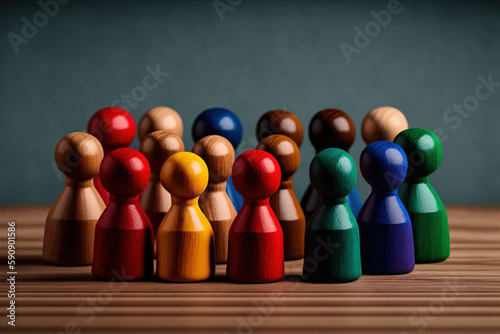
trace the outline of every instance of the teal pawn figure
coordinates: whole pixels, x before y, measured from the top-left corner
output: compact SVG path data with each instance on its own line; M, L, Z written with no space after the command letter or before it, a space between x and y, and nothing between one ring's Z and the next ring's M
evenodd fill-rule
M403 131L395 137L394 142L402 147L407 155L409 164L406 178L399 189L399 195L409 214L412 223L414 244L415 259L416 263L426 263L443 261L450 256L450 241L448 220L446 210L439 196L429 182L429 175L433 173L441 163L443 152L442 144L438 136L429 130L418 128L412 128Z
M310 176L311 184L320 196L320 203L317 209L311 217L306 227L305 238L305 249L303 269L304 279L315 282L321 282L340 283L353 281L359 278L362 273L361 262L359 229L355 218L347 203L347 196L355 186L357 177L356 166L351 156L340 148L328 148L317 154L312 161L310 167Z

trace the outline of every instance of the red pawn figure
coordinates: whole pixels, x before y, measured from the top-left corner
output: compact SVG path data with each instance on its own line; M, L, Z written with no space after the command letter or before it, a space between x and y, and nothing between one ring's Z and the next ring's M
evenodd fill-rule
M107 107L96 112L89 121L87 129L87 132L97 138L102 144L104 151L104 155L117 148L128 147L134 139L136 134L136 124L131 114L125 110L117 107ZM101 183L100 174L94 177L94 183L95 187L107 205L109 201L109 194L104 188Z
M152 226L145 212L139 204L139 195L147 186L150 176L150 166L144 155L134 149L126 148L120 148L108 153L102 161L100 171L104 188L110 193L110 200L108 205L97 222L95 233L92 273L99 278L106 279L121 277L127 280L135 280L150 276L153 272L153 235Z
M244 197L244 204L232 223L229 234L227 269L227 276L230 280L242 282L272 282L282 279L284 272L284 249L283 232L279 222L269 203L269 198L278 190L281 179L281 172L279 164L273 156L267 152L260 150L250 150L241 154L234 162L232 172L235 189Z

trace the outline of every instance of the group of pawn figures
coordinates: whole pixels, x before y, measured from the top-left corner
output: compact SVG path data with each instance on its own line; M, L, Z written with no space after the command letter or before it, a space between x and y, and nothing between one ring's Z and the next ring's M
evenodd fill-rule
M258 147L241 153L235 160L235 150L241 141L243 131L240 119L232 112L223 108L208 109L197 117L191 130L195 143L191 153L186 151L182 140L183 126L181 116L171 108L157 107L145 112L137 128L141 152L128 147L136 136L136 122L127 111L117 107L107 107L96 112L89 121L87 133L75 132L63 137L56 146L55 159L58 167L66 176L65 187L48 214L44 232L43 259L55 265L92 265L92 274L101 279L114 279L118 275L128 280L144 279L153 275L156 257L156 275L167 282L192 282L210 279L215 274L215 264L227 263L226 274L229 280L239 282L274 282L284 277L284 260L303 259L303 280L317 282L348 282L358 279L363 274L401 274L411 272L417 263L439 262L448 258L450 251L448 220L444 205L429 182L429 175L437 169L442 159L442 143L433 132L420 128L409 128L403 112L391 107L375 108L362 121L362 136L367 145L359 159L362 176L371 186L371 193L363 205L356 186L357 167L348 151L355 139L355 127L351 118L339 109L325 109L315 114L309 125L309 137L317 152L309 166L310 184L300 203L294 193L292 176L299 167L303 128L297 116L287 110L273 110L262 115L257 124Z

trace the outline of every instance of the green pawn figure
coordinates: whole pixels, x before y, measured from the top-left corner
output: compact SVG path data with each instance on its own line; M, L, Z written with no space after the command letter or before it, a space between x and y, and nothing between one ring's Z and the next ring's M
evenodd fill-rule
M443 261L450 256L450 243L448 219L446 210L439 196L429 182L429 177L438 167L442 160L443 151L442 144L438 136L429 130L418 128L412 128L403 131L395 137L394 142L402 147L408 158L408 172L405 180L399 188L399 195L409 214L411 220L413 232L415 259L416 263L427 263Z
M309 173L312 186L317 190L321 199L320 204L308 222L305 233L305 248L303 270L304 279L315 282L325 282L338 283L354 281L362 275L360 248L359 229L356 220L347 203L347 196L352 190L356 184L357 174L356 166L351 156L340 148L328 148L317 154L311 162Z

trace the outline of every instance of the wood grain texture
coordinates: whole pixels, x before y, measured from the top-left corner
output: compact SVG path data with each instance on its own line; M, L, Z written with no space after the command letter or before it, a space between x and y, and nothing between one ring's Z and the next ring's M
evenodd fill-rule
M303 127L301 122L297 116L290 111L277 109L278 110L272 110L262 115L257 123L256 130L257 137L259 141L273 134L281 134L293 139L299 148L303 140Z
M354 141L356 132L354 123L348 114L338 109L324 109L315 114L311 120L309 126L309 138L317 153L328 148L340 148L348 152ZM307 222L318 206L320 201L318 193L309 185L301 200L301 204ZM358 191L355 186L348 196L348 205L355 216L357 216L362 205L362 202Z
M167 159L162 168L160 176L162 185L172 194L172 205L160 225L157 235L157 276L164 280L179 282L193 282L206 280L212 277L215 271L214 240L213 231L209 221L198 205L199 197L206 189L209 177L208 168L205 162L196 154L189 152L179 152Z
M415 253L415 259L416 263L438 262L447 259L450 254L450 242L448 220L446 210L439 196L429 182L429 177L438 167L442 160L443 150L440 139L431 131L419 128L411 128L403 131L395 137L394 142L402 147L408 158L409 166L406 178L399 188L399 194L403 203L407 209L412 223Z
M406 275L390 276L363 275L359 280L346 284L312 284L300 281L303 260L285 262L285 280L271 284L230 284L225 277L226 265L217 265L214 280L206 282L187 284L174 283L162 284L155 276L151 281L121 282L111 283L92 278L89 266L77 267L63 267L46 265L41 259L44 220L50 210L49 206L0 207L1 221L0 225L1 263L6 264L7 221L16 221L16 258L17 262L16 303L17 320L15 328L8 326L5 319L0 322L0 333L65 333L68 322L83 333L122 333L126 334L149 333L273 333L359 333L396 334L403 333L420 334L454 333L467 334L498 333L500 329L500 207L467 207L447 206L450 226L451 252L449 259L439 263L417 264L414 271ZM1 305L5 306L8 302L5 293L0 296ZM2 269L0 277L4 285L7 271Z
M234 161L232 173L235 187L244 199L244 205L234 220L229 233L227 276L230 280L238 282L264 283L282 280L284 269L284 255L283 232L279 222L269 203L269 198L278 190L281 178L280 166L276 160L270 153L258 149L245 151Z
M234 150L232 145L228 140L221 136L215 135L211 135L203 138L196 143L192 149L193 153L197 154L206 162L209 172L209 182L207 188L200 197L199 204L201 209L204 213L212 226L214 232L215 242L215 257L216 263L227 263L229 230L237 213L233 205L226 192L226 184L232 172L232 168L235 158Z
M278 219L283 230L284 244L284 252L285 260L293 260L303 258L304 254L304 239L306 222L304 214L293 188L293 175L300 166L300 152L299 148L293 139L284 135L275 134L266 137L259 142L257 149L263 150L273 155L279 163L281 170L281 182L278 190L270 199L270 204Z
M158 106L151 109L146 112L140 119L137 131L138 131L138 137L141 142L145 139L147 135L155 131L163 130L176 135L182 138L183 134L183 123L181 118L179 114L174 110L170 108L162 106Z
M393 141L397 134L406 129L408 129L408 123L403 113L396 108L384 106L376 108L366 114L362 122L361 131L363 139L367 145L376 141Z
M110 194L108 205L97 222L95 231L94 254L92 268L92 274L101 279L109 280L116 279L117 274L123 275L123 280L139 280L150 276L153 272L153 233L151 224L146 214L139 204L139 194L146 188L150 175L150 167L146 157L136 150L129 148L119 148L112 151L105 156L101 164L100 170L103 185Z
M95 226L105 207L104 202L94 186L93 179L98 173L100 164L103 158L103 150L99 141L91 135L80 132L76 132L63 137L58 143L55 150L55 160L58 167L66 176L64 188L48 214L45 224L43 250L43 259L51 263L59 265L85 265L92 264Z

